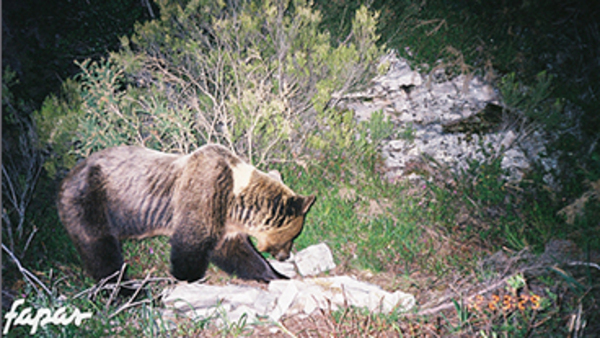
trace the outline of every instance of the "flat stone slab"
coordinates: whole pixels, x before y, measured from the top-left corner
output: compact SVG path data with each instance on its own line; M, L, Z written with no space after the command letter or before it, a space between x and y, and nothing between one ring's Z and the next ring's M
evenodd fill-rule
M309 278L301 280L279 280L271 282L267 290L256 287L233 285L216 286L197 283L180 283L165 291L163 295L163 301L167 307L164 316L173 316L175 311L186 315L195 320L214 318L219 322L238 322L244 315L249 323L256 321L258 317L269 318L274 321L278 321L282 316L302 313L309 314L319 309L328 310L334 310L348 306L366 308L370 311L380 313L388 313L395 309L405 312L411 310L415 305L415 299L413 295L400 291L388 292L376 285L359 281L349 276L336 276L321 278Z
M348 306L366 308L370 311L388 313L397 308L401 311L408 311L415 306L415 296L399 291L390 293L373 284L359 281L349 276L334 276L323 278L312 278L281 280L271 281L266 290L262 288L242 285L225 285L221 286L182 282L163 292L163 301L168 309L162 314L167 317L173 317L175 312L186 315L194 320L214 319L218 325L240 321L245 316L247 322L252 323L260 317L278 321L283 315L310 314L319 309L334 310ZM335 268L332 252L324 242L306 248L284 262L270 261L273 267L281 273L291 278L297 277L296 268L301 276L313 276L325 271Z
M318 309L329 310L335 310L349 306L364 308L376 313L388 313L397 308L403 312L411 310L415 305L415 299L413 295L400 291L388 292L376 285L360 281L350 276L335 276L320 278L307 278L303 280L282 280L272 281L269 285L269 291L275 295L279 295L277 299L278 311L269 312L269 317L276 321L284 314L291 315L301 313L309 314Z

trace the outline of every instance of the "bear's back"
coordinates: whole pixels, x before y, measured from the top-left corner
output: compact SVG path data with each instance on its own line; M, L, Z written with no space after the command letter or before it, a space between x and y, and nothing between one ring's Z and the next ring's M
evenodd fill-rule
M174 206L173 200L181 201L181 197L174 198L181 185L184 190L189 188L189 182L183 181L188 177L208 181L213 180L217 177L231 175L227 168L233 163L237 163L239 159L225 148L217 145L206 145L187 155L170 154L136 146L122 146L106 149L93 154L76 166L63 181L59 197L59 212L62 205L72 205L73 201L79 200L97 207L103 207L110 221L111 232L119 238L135 237L140 238L158 235L170 235L174 229L170 229Z

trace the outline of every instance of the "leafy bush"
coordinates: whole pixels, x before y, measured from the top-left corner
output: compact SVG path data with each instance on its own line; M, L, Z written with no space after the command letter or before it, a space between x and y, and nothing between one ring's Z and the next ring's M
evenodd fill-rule
M161 2L161 19L138 25L133 36L122 38L122 50L101 61L87 60L79 64L81 71L74 81L78 84L77 95L67 95L62 99L48 98L37 116L43 140L52 144L67 166L74 162L65 158L84 157L97 150L120 144L137 144L164 151L189 152L199 145L211 142L223 143L257 165L273 159L287 159L311 147L317 150L330 147L349 147L353 141L352 116L337 114L331 107L330 100L353 88L371 71L381 49L374 45L378 37L375 32L377 15L363 6L356 13L351 32L346 41L335 46L331 44L329 34L319 28L321 15L302 0L287 2L278 1L220 2L197 0L184 5Z
M531 86L526 86L516 78L516 73L511 73L506 75L499 81L498 86L505 105L511 109L518 111L526 117L541 124L546 130L555 131L560 127L562 117L561 115L564 104L564 100L560 99L551 100L553 76L544 71L537 74L535 84Z

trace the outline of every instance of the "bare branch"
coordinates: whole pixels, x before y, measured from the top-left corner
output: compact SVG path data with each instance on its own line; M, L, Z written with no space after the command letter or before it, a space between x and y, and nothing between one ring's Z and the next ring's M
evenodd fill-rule
M105 306L105 313L109 312L108 311L108 308L117 294L120 288L120 284L124 275L126 269L127 263L123 263L123 264L119 272L117 281L108 301ZM106 283L108 281L108 277L103 280L103 283Z
M150 302L152 302L152 300L151 299L147 299L142 301L136 302L132 301L136 298L140 291L150 278L150 276L153 271L151 270L146 276L143 281L139 284L134 293L126 303L108 317L110 319L114 317L126 309L139 305Z
M586 266L594 268L600 270L600 265L595 263L587 262L573 261L575 262L569 262L568 265L573 266Z
M19 270L27 281L28 281L30 285L34 287L38 293L40 293L39 289L35 285L36 282L50 297L52 295L51 291L32 273L23 267L21 263L13 253L12 251L7 248L3 243L2 248L11 258L16 265Z

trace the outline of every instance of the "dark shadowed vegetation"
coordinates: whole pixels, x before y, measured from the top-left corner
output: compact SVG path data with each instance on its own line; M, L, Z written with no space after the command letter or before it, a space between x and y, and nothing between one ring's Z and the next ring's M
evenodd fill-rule
M315 314L313 321L287 317L282 323L293 335L392 336L593 336L599 333L600 267L600 24L600 6L592 1L396 1L374 0L367 7L358 1L155 1L26 1L3 4L2 280L3 316L12 300L25 298L28 306L57 308L67 304L95 313L83 326L49 326L40 329L45 336L163 335L168 336L212 335L239 336L268 333L268 328L241 322L218 328L208 320L195 322L182 318L174 328L160 318L160 302L153 301L168 282L169 246L165 237L125 242L124 247L131 277L149 282L148 289L134 304L107 296L91 298L80 292L93 286L57 216L55 204L56 184L77 161L97 150L119 144L138 144L165 151L188 152L209 141L223 143L262 169L280 169L287 184L299 193L319 195L296 246L297 250L324 240L333 248L338 265L336 273L351 273L391 290L400 288L416 295L420 308L409 314L374 315L359 309ZM419 186L382 181L381 143L394 137L410 137L410 130L398 129L381 114L374 114L371 121L356 123L351 112L333 109L332 99L365 87L377 70L377 59L392 47L423 73L442 67L449 76L478 73L497 86L507 108L524 113L544 129L557 135L547 148L560 159L554 175L559 185L553 188L544 181L542 168L533 170L517 185L507 183L497 157L473 163L462 174L440 173L454 183L431 181ZM208 281L218 283L230 280L213 268ZM26 327L12 327L10 335L21 336L30 332Z

